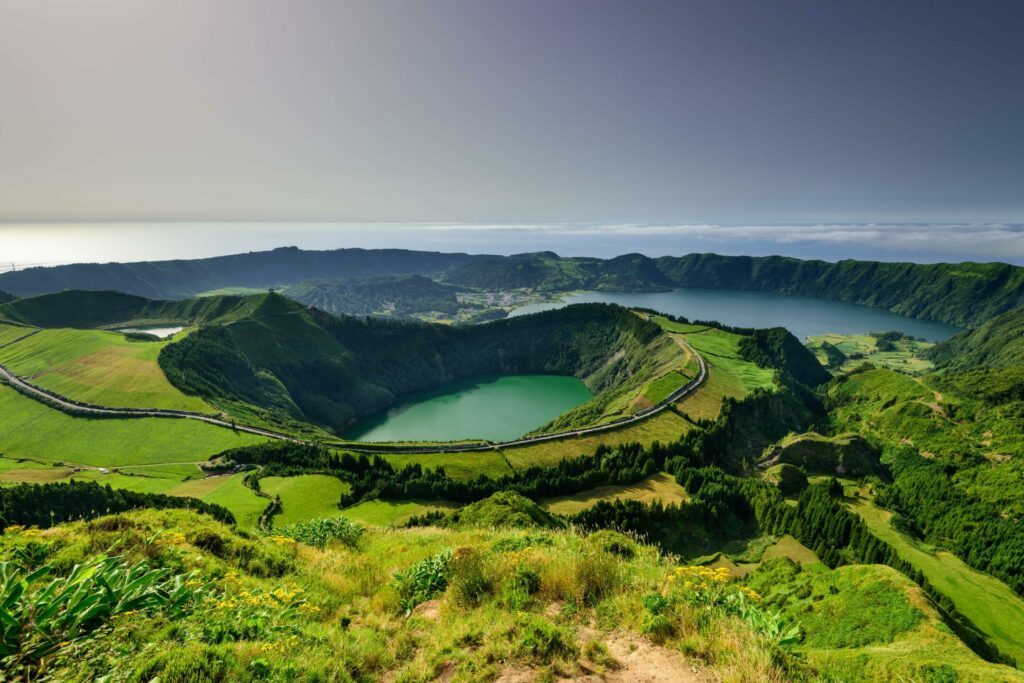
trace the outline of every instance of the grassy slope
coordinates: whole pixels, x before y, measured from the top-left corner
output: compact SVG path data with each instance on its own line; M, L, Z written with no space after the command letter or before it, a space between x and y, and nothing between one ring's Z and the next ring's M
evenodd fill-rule
M788 534L778 538L771 536L758 537L744 541L730 541L719 551L693 560L694 563L715 568L722 567L728 569L731 575L736 578L746 577L770 560L781 558L787 558L799 565L820 564L820 560L814 552Z
M210 413L215 411L200 398L186 395L170 384L157 362L158 353L170 342L132 342L119 333L96 330L49 329L0 349L0 362L16 374L27 377L40 386L78 401L115 407L178 409Z
M533 444L503 449L501 452L516 469L538 465L542 466L554 464L565 458L593 454L597 447L603 443L611 447L625 443L636 442L647 445L655 441L667 443L677 440L681 435L694 427L691 423L668 409L628 427L577 437L571 437Z
M785 561L771 563L750 576L748 583L763 595L769 608L780 608L787 617L798 619L805 633L800 649L825 680L856 681L943 681L948 680L981 681L1024 681L1024 674L1005 666L988 664L973 653L948 630L920 588L891 568L878 565L845 566L833 571L822 565L806 565L802 570Z
M167 491L168 494L184 496L197 497L207 502L221 505L232 512L239 527L248 530L256 529L258 516L266 509L270 501L258 495L243 483L246 473L241 472L236 474L195 480L183 483Z
M602 671L641 681L654 663L665 680L783 680L769 648L744 621L716 614L702 616L687 608L671 616L672 631L660 646L640 635L644 617L642 597L665 586L673 565L646 546L630 559L607 553L586 538L570 532L468 529L367 530L354 550L337 544L320 551L285 540L245 537L202 516L179 511L143 511L93 523L64 525L47 533L55 562L66 568L94 548L118 547L131 561L144 558L157 565L198 571L197 581L210 595L192 613L173 620L140 612L125 616L48 662L47 673L56 680L88 680L107 675L168 681L221 680L366 680L427 681L442 677L457 681L545 679L549 675L572 678ZM460 559L449 575L450 587L410 616L405 614L392 576L448 549ZM257 620L253 604L276 590L295 590L307 606L287 613L280 609L259 608L266 617ZM0 560L33 537L12 533L0 538ZM518 576L535 576L533 593L515 590ZM482 585L469 582L476 567L486 579Z
M684 398L677 406L692 420L717 418L723 398L742 398L757 388L771 388L775 386L774 371L759 367L739 356L740 335L701 325L684 324L671 321L661 316L653 316L652 320L670 333L682 335L693 348L703 356L708 366L709 375L704 385L696 392Z
M261 478L259 482L260 490L271 496L279 496L282 504L282 511L273 517L274 526L282 526L304 520L336 516L342 513L337 504L341 495L349 490L350 486L336 477L328 475L311 474L289 477L270 476Z
M261 438L190 420L154 418L124 419L92 419L67 415L21 395L9 387L0 386L0 413L3 417L4 427L0 434L0 452L9 457L27 457L51 461L63 461L101 467L158 463L174 463L203 461L225 449L259 442Z
M366 524L381 526L400 526L412 517L435 511L448 512L458 508L458 504L441 500L422 501L418 500L390 501L377 500L371 500L343 509L342 515L353 520Z
M597 487L572 495L548 498L540 501L545 508L554 513L565 515L571 515L590 507L601 500L638 500L646 503L658 501L664 504L678 504L687 500L688 496L684 488L678 484L672 476L666 473L660 473L630 485L612 485Z
M963 332L944 342L935 346L930 353L937 365L946 370L957 371L986 367L994 368L1024 365L1024 307L1020 307L985 321L975 329Z
M382 454L383 458L396 467L414 464L427 468L443 467L448 475L458 479L472 479L483 474L495 479L513 472L502 453L491 451L480 452L405 454L394 453Z
M13 325L0 322L0 346L4 346L17 340L35 331L35 328L31 328L18 325Z
M901 557L922 571L931 584L954 602L957 608L980 629L990 636L1000 650L1020 661L1024 661L1024 601L997 579L969 567L951 553L929 547L910 538L891 525L892 513L877 507L867 498L858 498L849 506L863 518L874 534L894 547Z

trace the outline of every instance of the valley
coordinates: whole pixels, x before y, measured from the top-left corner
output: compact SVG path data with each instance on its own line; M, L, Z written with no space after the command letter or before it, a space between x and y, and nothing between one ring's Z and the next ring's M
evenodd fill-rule
M725 571L729 581L753 589L802 633L796 650L819 672L849 677L857 652L870 652L879 678L948 668L966 679L1015 680L1024 650L1014 626L1024 613L1024 544L1017 523L1024 511L1015 490L1024 451L1013 311L967 331L874 308L759 292L680 291L637 258L629 261L650 291L578 293L556 303L562 288L587 288L607 265L532 255L513 275L501 260L420 274L330 283L302 290L327 309L293 300L293 285L269 293L245 284L225 286L194 299L160 301L110 292L66 291L0 303L0 497L25 485L84 486L152 498L152 506L213 505L242 532L273 540L309 524L360 524L373 534L428 533L421 527L486 529L537 524L553 529L570 524L586 533L627 532L701 571ZM891 631L837 632L818 611L850 620L874 610L894 623ZM482 293L506 283L524 287L504 298ZM533 292L547 301L506 314ZM825 602L796 610L807 590ZM937 659L931 648L941 641L951 654ZM467 303L483 307L469 317L459 313Z

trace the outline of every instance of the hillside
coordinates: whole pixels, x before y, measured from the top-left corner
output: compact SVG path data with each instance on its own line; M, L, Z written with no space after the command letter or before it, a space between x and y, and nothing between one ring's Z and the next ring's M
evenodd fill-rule
M25 618L21 640L4 652L13 655L8 672L32 671L43 660L51 680L138 679L177 683L196 681L257 680L532 680L551 676L583 682L601 673L611 681L706 681L723 677L741 680L780 681L803 672L801 664L776 653L770 628L757 620L761 612L751 605L743 614L729 607L726 596L743 592L738 584L728 584L715 605L700 609L682 604L689 591L670 579L675 569L652 548L637 546L623 537L630 550L624 554L606 536L579 536L568 532L479 529L394 531L343 524L295 526L270 537L243 536L226 526L194 513L145 511L56 527L41 544L37 534L15 530L0 538L0 560L15 560L15 553L30 548L35 565L52 569L47 580L28 579L26 595L7 604L13 620ZM29 624L27 607L49 579L94 594L101 579L111 583L111 612L100 612L76 630L59 621ZM112 548L113 561L87 565L96 575L69 573L83 547ZM121 565L135 572L142 586L129 588L116 579ZM126 593L138 598L133 609L115 601Z
M212 399L239 401L305 418L338 430L360 417L393 404L399 395L430 389L459 378L487 374L567 374L581 378L596 392L611 390L635 377L650 372L649 364L659 360L658 347L676 348L657 326L613 305L585 305L481 325L456 327L407 321L337 317L303 307L281 296L270 294L258 297L250 315L223 326L207 326L162 350L159 361L170 381L183 391Z
M194 324L217 321L228 321L247 315L256 302L253 297L225 296L206 297L182 301L157 301L116 291L65 291L56 293L24 298L0 305L0 319L45 328L69 328L86 329L131 324L177 323Z
M749 290L795 294L882 307L907 316L931 319L963 326L973 325L1024 303L1024 268L1003 263L915 264L846 260L834 263L777 256L761 257L691 254L681 257L668 256L657 259L658 268L679 287Z
M938 344L929 351L928 355L940 369L951 372L983 368L1002 368L1024 365L1024 307L1020 307L987 320L974 329L963 332L942 343Z
M492 291L527 289L544 292L589 289L656 291L678 287L746 290L803 295L885 308L900 314L966 326L975 325L1024 303L1024 268L1003 263L914 264L847 260L833 263L776 256L758 257L697 254L651 258L633 253L610 259L560 257L550 251L509 256L453 254L399 250L340 249L331 251L307 251L291 248L187 261L144 262L125 264L84 264L28 269L0 274L0 289L23 297L71 289L112 290L158 299L179 299L222 288L240 287L265 289L317 280L424 275L457 285Z
M463 254L446 254L395 249L366 250L362 249L341 249L330 251L308 251L289 246L271 250L201 259L127 263L83 264L31 268L0 274L0 288L24 297L69 289L114 290L154 299L186 298L207 291L230 287L266 288L311 280L439 273L476 258Z
M0 304L6 303L13 300L17 298L15 295L6 292L0 291Z

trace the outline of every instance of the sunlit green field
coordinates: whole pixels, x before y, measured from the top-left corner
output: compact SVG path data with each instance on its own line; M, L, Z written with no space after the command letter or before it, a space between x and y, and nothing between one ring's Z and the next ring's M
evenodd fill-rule
M655 441L666 443L675 442L686 432L693 428L692 424L670 410L665 410L655 415L623 428L576 437L569 437L533 444L503 449L502 452L516 470L532 466L550 466L566 458L593 454L599 445L604 444L610 447L632 442L648 445Z
M280 496L282 507L281 512L273 517L273 524L278 527L304 520L335 516L342 514L338 506L340 496L350 489L350 485L333 476L318 474L309 474L289 477L270 476L261 478L259 484L261 491L273 497Z
M893 546L901 558L909 562L923 573L931 585L952 600L958 610L989 636L999 649L1019 661L1024 663L1024 601L999 580L971 568L950 552L932 548L905 535L891 525L892 513L876 506L868 499L861 497L850 504L850 508L858 514L877 537Z
M0 414L4 423L0 435L0 453L8 457L67 462L108 468L124 465L194 462L202 461L226 449L261 442L265 439L192 420L163 418L103 419L71 416L22 395L9 387L0 385Z
M0 347L12 343L33 332L33 328L27 328L22 326L0 323Z
M680 323L668 320L662 316L652 316L651 320L670 333L679 334L699 353L703 356L708 366L708 378L700 388L683 399L677 406L691 419L714 419L718 414L724 398L741 398L758 388L773 388L775 384L772 370L759 367L755 364L740 357L738 347L741 335L706 326Z
M481 475L497 478L511 474L512 470L505 458L499 451L479 451L477 452L433 453L411 454L392 453L382 454L381 457L397 468L413 464L418 464L425 468L443 467L447 475L457 479L473 479Z
M550 511L558 514L571 515L586 509L603 500L636 500L646 503L658 501L664 504L678 504L688 499L685 489L677 483L673 477L666 473L660 473L630 485L612 485L597 487L572 495L554 497L541 500L541 504Z
M359 522L381 526L399 526L412 517L434 511L446 512L458 508L457 504L445 501L395 501L374 500L364 502L342 510L341 514L346 517Z
M158 352L171 341L130 341L122 333L100 330L46 329L0 349L0 362L17 375L30 378L33 383L72 399L92 404L117 407L176 409L210 413L217 412L200 398L185 395L169 383L157 361Z
M239 527L250 530L256 528L259 515L266 509L270 502L245 485L243 481L247 473L241 472L236 474L205 478L186 482L165 492L171 495L197 497L207 502L221 505L231 511L235 517Z

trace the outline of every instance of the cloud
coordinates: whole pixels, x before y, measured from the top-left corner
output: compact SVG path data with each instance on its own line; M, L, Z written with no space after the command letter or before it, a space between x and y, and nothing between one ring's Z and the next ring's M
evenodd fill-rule
M791 225L637 224L448 224L419 226L431 231L513 232L573 236L598 236L644 238L675 237L716 243L742 241L787 245L802 243L816 243L826 245L855 245L908 250L924 248L954 254L962 247L969 253L990 253L997 256L1005 248L1010 256L1024 256L1024 223L890 223L836 224L820 223Z

